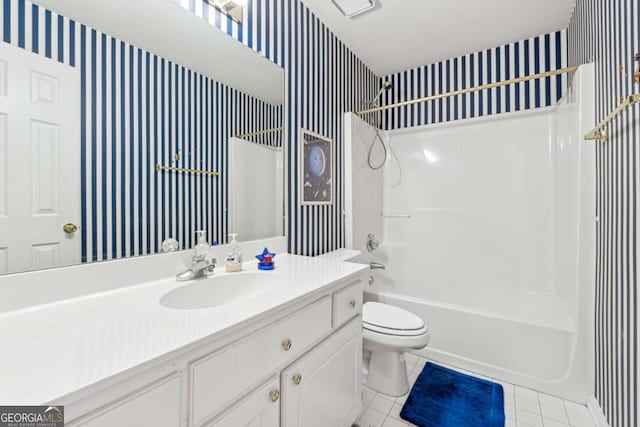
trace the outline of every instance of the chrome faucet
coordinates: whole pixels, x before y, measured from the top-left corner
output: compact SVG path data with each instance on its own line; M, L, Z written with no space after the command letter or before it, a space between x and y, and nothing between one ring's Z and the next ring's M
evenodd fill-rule
M192 258L192 264L188 269L176 275L176 279L178 282L192 280L197 278L204 277L213 272L217 261L213 257L209 262L206 258L208 254L209 246L205 239L205 230L197 230L198 238L198 242L194 248Z
M384 270L386 269L385 265L382 264L377 262L370 262L370 269L380 269Z
M195 256L192 261L192 265L186 270L176 275L176 279L178 282L187 281L195 279L206 276L210 274L214 271L217 260L214 257L210 260L202 259L197 261Z

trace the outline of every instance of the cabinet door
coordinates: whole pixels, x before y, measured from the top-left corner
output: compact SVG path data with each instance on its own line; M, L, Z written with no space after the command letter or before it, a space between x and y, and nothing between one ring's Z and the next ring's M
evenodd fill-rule
M361 316L357 317L310 351L300 359L282 372L282 427L334 427L351 426L361 411L362 404L361 399L362 331Z
M242 400L229 411L216 419L206 427L280 427L280 400L279 379L275 378L264 386L260 388L254 393Z

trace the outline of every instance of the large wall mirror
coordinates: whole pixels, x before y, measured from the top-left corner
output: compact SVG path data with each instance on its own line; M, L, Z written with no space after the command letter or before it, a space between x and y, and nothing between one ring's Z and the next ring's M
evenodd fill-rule
M191 13L174 0L35 0L9 0L0 5L4 16L0 54L0 274L4 274L159 253L167 239L176 239L179 251L194 247L197 230L205 229L209 244L225 244L229 233L238 233L240 241L279 236L283 234L283 135L282 131L284 70L250 48Z

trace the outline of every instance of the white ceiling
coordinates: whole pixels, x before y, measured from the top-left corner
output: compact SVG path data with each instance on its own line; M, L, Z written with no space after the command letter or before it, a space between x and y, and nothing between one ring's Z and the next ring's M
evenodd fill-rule
M272 104L282 104L284 88L284 72L282 68L197 17L172 0L34 0L40 5L122 40L172 61Z
M377 75L382 76L516 41L562 29L567 27L576 0L376 0L379 4L376 9L351 19L344 17L330 0L302 0L306 5Z

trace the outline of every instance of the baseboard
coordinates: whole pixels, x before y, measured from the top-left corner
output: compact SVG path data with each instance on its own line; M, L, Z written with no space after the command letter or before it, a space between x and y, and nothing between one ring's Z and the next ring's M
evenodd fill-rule
M597 400L594 395L591 395L587 402L587 407L590 413L596 427L610 427L602 410Z

